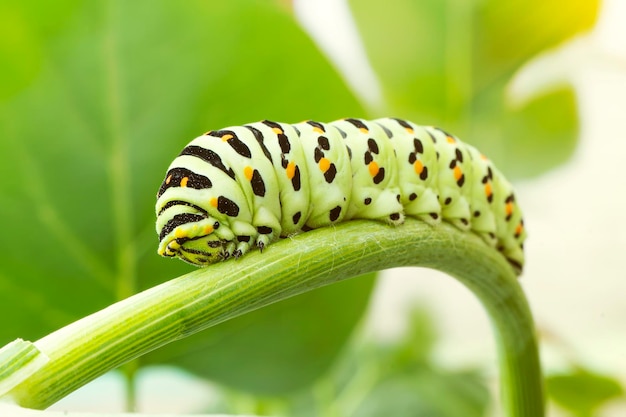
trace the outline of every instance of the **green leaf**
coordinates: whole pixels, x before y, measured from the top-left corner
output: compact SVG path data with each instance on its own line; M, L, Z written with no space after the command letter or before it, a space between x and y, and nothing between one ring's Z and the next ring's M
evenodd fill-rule
M558 404L575 415L581 417L585 417L592 416L594 412L611 400L624 396L624 390L620 383L615 379L608 376L594 373L582 369L578 369L571 372L549 376L546 381L549 396Z
M447 102L443 93L447 81L445 67L445 50L442 46L442 40L445 36L445 29L442 23L445 19L445 2L438 0L426 0L417 2L410 0L390 0L383 3L375 0L351 0L352 11L371 62L382 83L391 114L408 118L418 123L440 118Z
M379 384L358 408L355 417L370 417L387 415L392 416L415 417L481 417L485 415L488 402L488 391L477 375L469 373L445 373L425 368L415 374L394 377Z
M316 388L315 402L303 395L292 404L293 415L303 416L328 415L361 417L366 416L405 416L428 417L484 416L489 400L489 394L479 373L475 371L452 371L439 368L430 357L436 338L433 320L424 308L416 308L410 312L410 323L403 337L394 341L370 340L362 334L350 343L349 347L338 362L333 370ZM319 406L327 408L320 411Z
M560 90L538 98L523 108L512 108L505 98L506 87L517 70L539 53L555 47L592 26L598 13L599 1L576 0L564 10L560 0L503 1L426 0L417 2L409 0L390 0L384 3L373 0L351 0L352 10L373 67L380 79L387 99L388 113L413 120L418 123L439 125L478 147L497 162L504 161L503 171L513 176L533 176L567 160L575 146L578 129L576 108L572 90Z
M528 60L543 51L554 47L577 35L589 30L594 24L598 16L600 5L600 0L571 0L565 8L560 0L511 0L504 2L497 0L489 0L482 2L476 2L475 26L476 76L479 85L489 83L501 76L508 76Z
M0 202L3 238L0 243L0 346L20 336L32 340L122 298L193 269L184 263L158 257L154 218L155 194L171 161L189 140L207 130L267 118L293 122L312 117L327 120L363 112L337 75L293 21L289 11L269 2L234 1L230 2L139 0L128 2L116 0L84 1L45 3L34 1L13 2L11 15L0 15L0 27L6 34L8 25L28 35L13 48L29 57L24 66L38 65L24 73L18 67L2 74L10 77L0 82ZM265 339L255 344L258 359L275 364L275 385L284 386L304 360L312 360L320 366L302 375L300 385L325 370L365 308L372 281L360 280L316 294L305 295L296 303L275 305L271 315L262 311L199 337L188 347L192 352L211 346L198 360L209 362L216 357L224 358L220 368L201 363L197 371L206 377L225 378L224 369L239 367L240 359L230 353L248 348L229 344L255 341L261 328ZM288 336L291 344L279 350L276 346L285 343L286 329L293 329L306 317L309 324L318 316L320 307L329 318L324 327L310 326ZM249 375L228 376L228 383L251 387ZM313 352L309 343L314 339L326 340L326 348ZM26 18L36 12L39 18ZM24 17L8 22L15 15ZM237 328L238 338L230 335Z
M63 0L55 1L55 7L46 7L36 2L26 2L18 4L11 0L0 0L0 15L2 23L0 27L0 100L12 96L27 86L41 70L44 51L41 47L38 38L54 35L59 27L71 16L75 8L77 1L73 0Z
M435 325L431 316L423 307L413 307L409 314L409 320L406 335L392 348L389 368L396 370L405 370L412 367L421 366L431 361L431 354L434 349L437 339Z
M484 416L489 400L489 394L482 379L477 372L458 372L439 369L432 361L430 354L436 341L434 322L426 310L417 308L411 312L408 329L403 338L390 346L380 344L373 346L373 352L360 360L369 360L369 366L376 366L379 370L379 379L373 389L357 409L356 416L361 417L383 415L392 415L418 417L453 417L460 416L475 417Z
M469 136L472 140L472 144L485 152L503 172L508 177L518 177L538 175L554 166L565 162L573 153L575 149L578 123L576 115L575 97L571 89L561 89L547 93L534 99L518 110L503 105L501 95L503 86L498 85L476 97L473 108L474 114L472 131Z

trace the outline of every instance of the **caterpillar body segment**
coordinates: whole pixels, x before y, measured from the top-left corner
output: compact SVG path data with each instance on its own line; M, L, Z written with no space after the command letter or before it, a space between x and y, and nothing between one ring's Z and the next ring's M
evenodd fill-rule
M305 222L306 229L314 229L343 221L349 204L350 193L352 182L352 171L349 154L340 131L331 125L312 121L307 121L293 125L299 133L299 137L294 137L291 142L292 146L301 146L304 152L305 158L304 172L308 175L310 187L308 191L310 195L311 207L309 217ZM287 200L282 204L290 204Z

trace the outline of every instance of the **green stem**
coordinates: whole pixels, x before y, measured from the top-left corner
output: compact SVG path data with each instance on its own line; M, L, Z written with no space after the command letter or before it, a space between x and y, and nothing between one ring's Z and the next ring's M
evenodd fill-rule
M10 391L8 397L20 406L39 409L46 407L98 376L154 349L239 315L309 290L368 272L402 266L423 266L440 270L457 278L476 294L487 310L494 325L499 349L503 403L509 417L540 417L544 415L542 381L532 318L524 295L511 268L498 252L488 247L474 234L461 232L448 224L432 227L410 218L404 225L396 228L370 221L349 221L338 226L314 230L273 244L262 253L254 252L237 261L227 261L174 279L122 301L57 331L33 344L50 359L38 371Z
M127 412L133 412L137 411L137 392L136 388L137 386L136 375L139 368L139 360L132 360L124 365L122 369L125 382L125 399L126 401L125 408Z

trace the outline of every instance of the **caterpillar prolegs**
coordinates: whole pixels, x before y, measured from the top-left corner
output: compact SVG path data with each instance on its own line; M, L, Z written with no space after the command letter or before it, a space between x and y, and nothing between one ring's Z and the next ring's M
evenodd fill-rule
M438 128L421 126L401 119L384 118L376 120L344 119L328 123L309 121L293 124L264 121L209 132L191 141L173 161L157 194L156 227L160 242L158 254L178 258L200 267L230 257L238 258L254 247L261 249L280 237L353 219L373 219L396 225L402 224L406 216L415 217L433 225L445 220L462 230L475 232L488 244L498 249L519 273L524 264L523 243L526 235L521 214L511 185L489 160L476 149Z

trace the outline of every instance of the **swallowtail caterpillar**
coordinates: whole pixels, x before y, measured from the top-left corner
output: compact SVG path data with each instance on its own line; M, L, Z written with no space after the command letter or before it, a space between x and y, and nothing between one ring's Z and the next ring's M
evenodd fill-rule
M177 257L196 266L204 266L223 259L238 258L254 247L262 249L280 237L355 219L374 219L399 227L407 216L420 219L434 226L444 220L464 231L474 231L489 245L498 249L520 274L524 264L523 243L526 235L522 217L511 185L489 160L476 149L438 128L420 126L408 121L392 118L383 118L378 120L344 119L328 123L309 121L293 124L264 121L209 132L191 141L172 162L157 195L156 211L157 215L156 227L160 242L158 254L168 257Z

